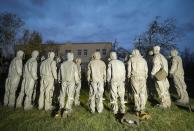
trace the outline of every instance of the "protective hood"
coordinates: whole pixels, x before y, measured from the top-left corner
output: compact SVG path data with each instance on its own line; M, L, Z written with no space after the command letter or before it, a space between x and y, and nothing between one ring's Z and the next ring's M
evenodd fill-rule
M77 63L75 64L81 64L81 58L76 58L75 62Z
M32 53L32 58L37 58L39 54L40 53L36 50L35 49Z
M174 49L174 50L171 51L171 56L174 57L178 55L178 51Z
M141 55L138 49L134 49L132 52L132 56L141 56Z
M55 55L55 53L53 52L49 52L48 54L49 58L54 59Z
M160 46L154 46L153 49L154 54L159 54L160 52Z
M94 59L96 60L100 60L101 58L100 52L95 52L94 55Z
M18 51L16 56L20 58L22 58L24 54L24 52L20 50Z
M74 57L73 53L67 53L67 60L69 61L73 61Z
M110 55L110 57L112 60L116 60L117 59L117 55L116 52L111 52Z

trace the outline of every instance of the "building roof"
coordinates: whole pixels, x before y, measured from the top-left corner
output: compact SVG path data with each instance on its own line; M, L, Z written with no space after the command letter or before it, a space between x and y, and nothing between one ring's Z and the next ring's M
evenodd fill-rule
M62 45L60 46L65 45L78 45L85 44L83 45L88 44L88 45L95 44L108 44L112 45L112 42L67 42L63 43L60 44L58 43L49 44L51 43L47 44L42 43L41 45L45 46L44 45L46 46L47 45L60 45L58 46Z

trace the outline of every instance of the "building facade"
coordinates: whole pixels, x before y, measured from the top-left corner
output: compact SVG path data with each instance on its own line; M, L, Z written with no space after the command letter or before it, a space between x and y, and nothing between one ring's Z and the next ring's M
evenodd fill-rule
M68 52L72 52L73 53L75 58L81 58L83 63L88 63L91 58L92 54L96 51L99 51L101 54L102 59L107 59L105 58L109 57L109 54L112 49L112 43L108 42L98 42L94 43L73 43L57 44L58 45L50 44L43 44L41 45L41 49L43 53L43 54L47 54L48 51L54 51L56 55L61 57L65 60L66 59L66 55Z
M60 57L64 60L66 60L66 55L68 52L72 52L74 54L74 58L78 58L78 57L82 59L82 63L88 63L90 60L92 56L92 55L95 51L99 51L101 54L102 59L107 60L107 59L109 56L109 54L112 49L112 43L110 42L95 42L91 43L74 43L56 44L41 44L40 54L45 56L46 57L49 51L51 51L55 52L56 56ZM30 52L29 50L25 52L25 48L27 48L23 45L17 45L16 48L18 50L24 50L25 53L31 53L32 49Z

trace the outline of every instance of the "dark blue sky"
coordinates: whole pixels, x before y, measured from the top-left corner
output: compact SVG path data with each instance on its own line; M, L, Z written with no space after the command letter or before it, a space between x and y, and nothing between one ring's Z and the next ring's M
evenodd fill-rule
M194 51L194 0L0 0L0 11L4 11L13 12L20 16L25 22L28 29L40 31L44 39L44 41L49 40L53 40L59 42L71 41L72 42L81 42L104 41L108 41L112 42L116 39L120 42L121 46L127 48L131 48L133 47L132 43L135 37L146 30L147 26L156 16L160 16L164 19L170 17L174 17L177 21L177 25L180 31L184 32L184 38L176 42L181 49L187 47Z

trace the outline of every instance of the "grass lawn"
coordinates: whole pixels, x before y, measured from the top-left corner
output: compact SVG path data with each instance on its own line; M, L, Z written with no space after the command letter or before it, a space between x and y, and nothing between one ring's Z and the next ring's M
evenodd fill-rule
M28 131L26 130L33 131L43 130L48 131L58 131L62 130L67 131L112 131L122 130L121 131L125 130L138 131L194 131L194 113L189 112L188 110L182 109L173 104L171 109L165 111L154 107L148 102L147 105L147 111L151 114L152 120L142 121L139 127L134 128L123 125L116 119L108 107L108 100L104 101L105 105L105 110L101 114L95 113L97 114L91 114L88 110L87 104L88 92L86 91L82 91L81 98L81 107L74 107L74 112L71 117L64 119L55 119L51 117L51 112L40 111L36 109L29 111L24 111L21 109L16 109L15 112L12 108L2 107L0 109L0 131ZM194 100L191 100L193 105L194 104Z

